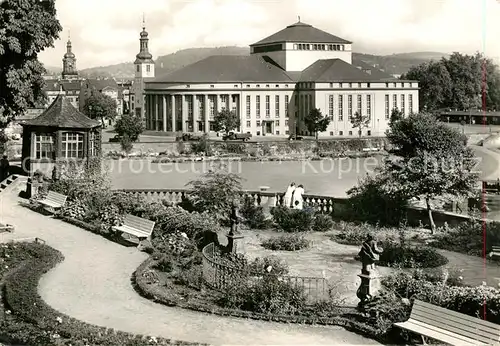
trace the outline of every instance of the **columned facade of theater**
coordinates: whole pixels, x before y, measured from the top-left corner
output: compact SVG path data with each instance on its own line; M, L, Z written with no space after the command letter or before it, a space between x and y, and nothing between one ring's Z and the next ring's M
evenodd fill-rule
M241 118L242 111L241 106L241 95L232 93L150 93L146 92L146 129L152 131L175 132L212 132L214 116L223 109L227 109L234 112Z

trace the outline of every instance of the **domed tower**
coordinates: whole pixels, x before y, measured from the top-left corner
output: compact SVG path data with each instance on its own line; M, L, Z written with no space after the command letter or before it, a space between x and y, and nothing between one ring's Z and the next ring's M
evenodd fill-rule
M67 51L64 56L63 61L63 67L62 78L65 79L73 79L78 78L78 72L76 68L76 59L75 55L72 51L72 45L69 34L68 36L67 47Z
M134 94L133 106L130 108L134 109L136 116L145 117L145 109L144 105L145 101L144 92L144 82L146 78L155 78L155 64L151 53L149 52L148 47L149 38L145 26L145 21L143 16L143 22L142 31L140 34L140 52L136 55L136 59L134 63L135 67Z

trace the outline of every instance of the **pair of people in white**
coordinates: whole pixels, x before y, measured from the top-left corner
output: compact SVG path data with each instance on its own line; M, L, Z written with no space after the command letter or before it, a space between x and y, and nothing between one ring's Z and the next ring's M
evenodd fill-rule
M303 209L303 198L304 190L303 185L298 185L297 188L294 182L292 182L285 192L283 203L284 206L289 207L295 209Z

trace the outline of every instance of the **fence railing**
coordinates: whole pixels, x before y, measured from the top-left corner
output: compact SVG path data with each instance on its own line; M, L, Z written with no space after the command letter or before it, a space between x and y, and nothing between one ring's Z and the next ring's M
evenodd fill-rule
M185 189L121 189L123 190L118 190L138 197L142 197L149 201L156 201L165 200L174 203L180 203L183 199L189 195L190 191ZM336 205L343 205L346 203L346 199L327 196L309 195L303 195L304 203L313 207L317 210L322 212L329 213L333 212ZM283 204L284 194L285 193L256 191L241 191L242 196L248 196L253 199L256 205L270 205L274 206Z
M216 290L223 291L228 288L234 278L240 274L244 274L244 269L231 265L221 259L221 253L214 243L212 243L204 247L202 251L203 259L203 278L207 285ZM307 299L308 303L313 303L329 299L329 287L327 279L322 277L311 277L283 275L278 277L279 280L290 283L294 288L302 289ZM267 274L257 273L250 273L250 278L258 280L261 279L266 275L274 275L271 273Z

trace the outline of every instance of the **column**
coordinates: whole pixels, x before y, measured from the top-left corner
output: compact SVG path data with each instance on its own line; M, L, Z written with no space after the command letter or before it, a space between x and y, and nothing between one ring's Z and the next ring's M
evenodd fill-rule
M159 108L160 104L159 99L159 95L153 95L154 99L155 115L155 120L156 126L155 124L156 131L161 131L161 129L159 127L159 120L160 112Z
M170 95L171 101L171 114L172 128L172 132L176 132L176 108L175 95Z
M181 107L182 121L182 131L184 132L188 132L187 124L188 116L188 106L187 102L186 95L182 95L181 101L182 109Z
M161 97L163 106L162 113L163 111L163 131L166 132L167 130L167 102L166 95L162 95Z
M204 101L204 109L203 107L204 115L204 132L207 133L208 133L210 129L209 124L209 104L208 95L206 94L205 93L203 103Z
M193 132L198 132L199 128L198 130L199 111L199 104L198 95L194 94L196 95L193 95Z

